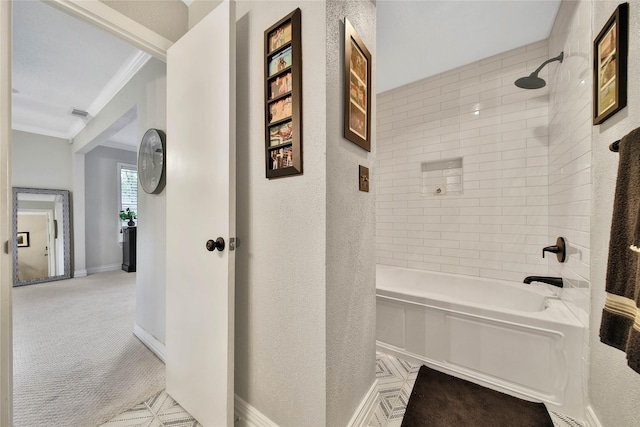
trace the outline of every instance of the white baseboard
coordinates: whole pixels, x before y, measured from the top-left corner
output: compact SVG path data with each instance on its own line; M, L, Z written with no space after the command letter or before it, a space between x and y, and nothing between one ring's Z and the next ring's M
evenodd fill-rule
M77 278L82 277L86 277L87 275L87 270L85 269L81 270L75 270L73 276L73 277Z
M166 348L164 344L159 341L136 323L133 330L134 335L159 358L162 362L166 364Z
M91 268L87 268L86 272L88 273L86 274L92 274L104 272L111 271L119 270L121 268L121 264L113 264L109 265L106 265L98 267Z
M356 410L352 418L348 424L348 427L366 427L368 422L380 403L380 395L378 391L378 382L376 379Z
M234 427L279 427L275 423L268 418L237 395L235 395L234 404L234 414L237 421Z
M603 427L596 415L591 405L587 405L586 410L586 423L587 427Z

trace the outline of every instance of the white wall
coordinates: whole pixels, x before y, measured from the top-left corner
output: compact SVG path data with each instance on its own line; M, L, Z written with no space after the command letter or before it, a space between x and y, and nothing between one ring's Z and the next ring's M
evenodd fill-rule
M72 190L72 171L71 154L72 150L68 140L40 135L14 130L12 146L12 186L39 188Z
M166 200L164 192L157 195L146 194L139 185L138 196L136 302L136 323L143 329L163 344L165 340L166 284L164 267L166 256L166 218L165 214ZM166 131L166 64L152 58L103 109L74 140L73 148L77 158L89 151L101 140L105 139L105 132L114 132L113 123L135 112L138 125L138 145L147 128L157 128ZM83 206L77 206L74 202L74 216L77 221ZM171 140L169 136L167 144L170 151ZM76 251L79 243L76 239Z
M122 246L118 241L121 224L119 217L120 205L120 197L117 184L120 178L117 163L123 163L136 164L136 152L120 150L104 147L97 147L85 156L85 204L86 267L89 273L114 269L119 269L122 263Z
M548 87L538 90L523 90L514 85L515 79L528 75L547 59L549 54L547 41L541 41L452 70L378 95L378 138L376 178L377 196L376 251L378 263L429 270L521 281L526 275L546 275L548 268L541 256L542 247L548 245L547 199L548 167ZM423 195L421 163L463 157L463 195L435 195L435 188L428 187ZM544 78L552 64L540 73Z
M640 407L637 399L640 394L640 376L628 367L624 353L601 343L599 339L599 332L602 310L605 298L605 281L615 184L617 175L618 155L609 151L607 146L640 125L640 0L629 0L628 106L599 126L593 127L592 150L592 178L593 182L592 201L592 230L590 247L594 249L591 255L591 317L590 340L591 348L589 381L591 405L603 426L636 426L640 417ZM592 3L593 11L593 35L597 35L619 3L612 1L597 1Z
M29 232L29 247L18 247L18 279L22 281L43 278L49 276L48 265L48 259L44 256L45 252L45 248L48 244L48 226L46 213L36 215L32 214L22 214L18 213L18 232Z
M283 426L326 426L326 306L326 209L327 173L325 156L327 128L326 113L326 56L326 3L318 1L246 2L237 2L237 231L241 244L236 255L236 289L235 384L236 394L276 423ZM264 30L300 6L302 17L304 175L270 180L265 179L264 140L264 81L263 72L264 50Z
M326 127L327 131L326 164L327 187L326 213L327 217L326 250L326 338L327 393L326 426L345 426L375 379L375 199L374 181L369 193L359 192L359 165L367 166L372 173L376 154L375 122L376 88L376 5L369 1L328 1L327 6L326 44L327 62ZM343 137L344 85L344 17L347 17L371 53L373 59L372 100L372 149L370 153Z
M592 37L591 24L592 5L588 2L562 2L549 39L550 57L556 57L561 51L565 52L563 63L550 68L548 84L550 89L549 130L549 239L550 245L559 236L565 237L568 247L567 262L560 264L552 253L548 255L550 275L563 277L564 286L562 298L587 329L589 327L590 300L591 214L591 141L592 119L592 67L590 55ZM589 336L585 334L583 353L583 367L582 371L584 402L588 402L588 382Z

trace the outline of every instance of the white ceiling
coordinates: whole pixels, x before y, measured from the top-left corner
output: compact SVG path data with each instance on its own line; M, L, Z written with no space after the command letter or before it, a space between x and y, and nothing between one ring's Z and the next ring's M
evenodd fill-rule
M68 139L72 139L106 104L146 62L151 57L101 30L39 1L14 1L13 46L13 129ZM548 37L561 0L457 1L453 0L431 1L377 0L377 91L381 92ZM135 125L131 125L109 138L112 146L135 145L137 137ZM73 108L89 112L90 118L82 120L70 114Z
M21 0L13 2L13 65L12 76L13 98L13 129L68 139L72 139L109 101L146 62L150 56L102 30L64 13L40 1ZM88 112L90 116L86 120L70 115L74 108Z
M435 1L377 0L377 93L383 92L473 62L531 43L548 38L560 4L560 0L517 0L485 1L481 0L461 1L451 0Z

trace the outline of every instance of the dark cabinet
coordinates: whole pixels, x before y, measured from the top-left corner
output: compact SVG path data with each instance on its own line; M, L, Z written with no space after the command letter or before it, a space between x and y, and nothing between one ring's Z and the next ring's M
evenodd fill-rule
M136 227L128 227L123 229L124 236L123 239L123 256L122 269L127 272L136 272L136 266Z

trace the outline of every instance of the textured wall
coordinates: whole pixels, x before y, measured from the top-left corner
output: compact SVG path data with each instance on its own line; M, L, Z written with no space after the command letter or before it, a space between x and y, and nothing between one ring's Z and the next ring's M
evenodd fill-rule
M550 69L548 85L550 89L549 128L549 241L551 245L559 235L564 237L569 248L567 262L560 264L554 256L548 257L550 275L563 277L564 287L562 297L572 312L577 315L585 327L589 328L590 298L590 284L591 178L592 88L592 67L589 56L592 37L591 25L592 9L590 2L562 2L549 41L549 55L554 58L563 50L565 54L563 63ZM585 334L583 353L583 367L582 371L584 402L588 402L588 380L589 336Z
M219 4L221 3L221 0L194 0L189 7L188 14L188 26L190 30L195 25L210 12Z
M593 183L591 248L598 249L591 252L591 293L592 301L590 337L591 341L590 378L589 382L591 406L603 426L636 426L640 417L640 409L637 398L640 394L640 376L627 366L624 353L599 342L599 330L605 295L605 282L608 248L615 184L617 173L618 155L608 151L608 145L626 134L640 125L640 0L630 0L629 5L628 106L599 126L593 127L592 154ZM612 1L597 1L592 3L593 11L593 35L597 35L619 3Z
M237 394L277 424L284 426L326 426L325 324L326 190L326 128L325 3L318 1L297 1L269 2L237 2L237 233L242 243L236 254L236 286L235 385ZM269 180L265 179L264 126L264 31L297 7L301 8L303 63L303 122L304 175Z
M515 49L378 95L378 137L376 179L377 194L376 211L377 261L383 264L519 281L526 275L545 275L549 269L541 256L541 249L548 244L547 200L548 168L548 87L538 90L523 90L512 84L516 79L529 74L548 58L547 40ZM463 195L437 195L434 187L423 188L422 163L462 157L463 166ZM540 73L544 78L553 64ZM458 177L444 177L453 184Z
M169 40L176 42L187 30L189 14L187 6L180 0L140 0L136 1L126 0L99 0L103 3L123 14Z
M117 185L120 178L117 163L127 163L135 165L137 161L135 152L126 151L103 147L97 147L85 156L85 193L86 267L88 271L117 266L118 269L122 263L122 246L118 242L121 224L118 215L120 208L120 198Z
M326 172L327 179L326 286L327 291L326 304L327 426L345 426L375 380L375 224L374 182L369 193L359 192L358 187L358 165L367 166L373 174L376 149L375 127L376 25L376 6L369 1L347 1L327 1L326 47L327 51L327 83L326 106L327 127ZM347 16L373 57L372 120L372 151L368 152L343 137L344 85L344 20Z
M72 186L71 146L67 140L13 130L12 155L12 186L71 190Z

